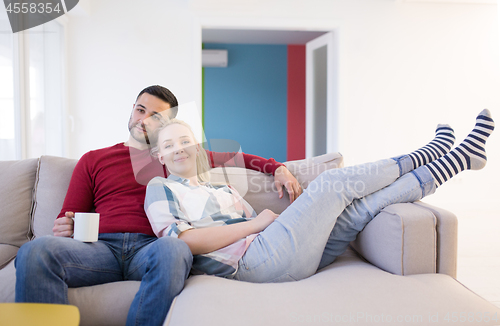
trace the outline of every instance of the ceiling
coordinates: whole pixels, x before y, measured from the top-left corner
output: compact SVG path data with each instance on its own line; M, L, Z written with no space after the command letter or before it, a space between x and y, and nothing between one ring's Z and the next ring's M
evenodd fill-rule
M262 30L228 29L202 29L202 43L229 43L252 44L304 44L328 32L329 31L305 31L283 30Z

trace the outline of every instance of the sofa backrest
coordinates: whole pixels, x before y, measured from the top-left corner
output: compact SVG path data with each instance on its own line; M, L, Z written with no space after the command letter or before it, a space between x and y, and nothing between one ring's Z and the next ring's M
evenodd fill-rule
M8 204L16 207L5 211L17 212L20 218L15 220L16 227L14 232L10 231L5 236L0 233L0 243L9 243L18 247L33 237L40 237L46 235L53 235L52 230L55 218L60 212L69 184L73 170L78 160L51 156L41 156L39 160L25 160L12 163L6 162L0 162L0 169L3 165L1 180L7 180L12 186L2 186L0 200ZM274 185L274 176L239 168L218 168L211 171L213 182L230 182L258 212L268 208L280 214L289 204L289 199L286 192L283 198L279 199L277 191ZM304 188L319 174L328 169L342 167L344 158L338 153L330 153L313 158L288 162L284 163ZM1 218L0 223L14 223L14 218ZM13 228L7 227L0 230L7 230ZM15 173L8 170L10 166Z
M211 170L211 181L219 183L228 183L235 187L245 200L249 202L255 210L258 213L267 208L278 214L279 214L290 205L288 193L285 190L283 198L279 199L273 176L250 170L232 167L226 168L218 168ZM339 153L328 153L323 155L308 159L299 160L284 162L285 165L298 181L304 190L312 180L322 172L329 169L338 168L343 167L343 156Z
M38 159L29 159L20 161L0 161L0 265L0 269L15 257L19 247L31 239L30 222L32 197L36 174Z
M34 187L32 220L34 238L53 234L52 229L54 225L54 221L61 210L62 206L69 184L73 170L78 160L51 156L41 156L39 162L36 177L36 182Z

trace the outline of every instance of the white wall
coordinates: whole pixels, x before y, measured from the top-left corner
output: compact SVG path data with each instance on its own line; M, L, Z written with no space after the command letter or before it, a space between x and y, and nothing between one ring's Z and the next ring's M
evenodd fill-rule
M198 67L194 63L200 55L193 39L199 38L198 22L204 17L231 17L236 21L257 26L263 21L275 20L276 22L294 20L303 26L318 20L335 22L339 36L339 100L341 125L339 145L348 165L408 152L431 140L437 123L450 123L456 130L457 139L461 140L473 126L476 114L486 107L500 120L500 62L498 16L496 5L409 3L387 0L228 1L222 0L163 1L159 0L137 1L110 0L102 1L92 0L90 14L71 17L69 28L69 111L75 118L75 131L70 134L70 157L78 157L88 150L108 146L127 139L127 121L137 93L145 86L158 83L171 89L182 103L199 100ZM500 136L494 133L488 144L489 164L482 173L463 173L428 200L455 211L458 204L468 208L482 201L484 208L493 207L500 193L495 186L500 183L500 174L496 171L500 161ZM458 203L454 198L464 192L461 199Z
M90 14L71 15L68 30L68 50L69 114L74 117L74 132L70 133L69 156L77 158L87 151L126 141L128 136L127 123L137 95L144 87L155 84L164 85L175 93L182 104L193 100L193 95L191 54L194 50L190 38L192 31L192 16L182 1L142 1L105 0L107 1L91 1Z

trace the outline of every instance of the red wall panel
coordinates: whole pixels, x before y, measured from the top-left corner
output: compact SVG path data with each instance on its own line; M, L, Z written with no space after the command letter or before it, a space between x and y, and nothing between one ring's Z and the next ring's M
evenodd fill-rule
M306 49L305 45L288 45L288 56L287 99L287 160L296 160L305 158L305 123L306 113L305 109L306 103Z

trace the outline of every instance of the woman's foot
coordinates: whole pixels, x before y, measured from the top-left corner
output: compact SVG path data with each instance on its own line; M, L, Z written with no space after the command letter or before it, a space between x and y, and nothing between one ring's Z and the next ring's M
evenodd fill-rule
M485 144L487 139L494 129L494 122L491 116L491 112L486 108L477 116L475 127L462 143L447 154L435 161L428 163L425 167L429 169L433 176L437 187L447 181L460 172L466 170L481 170L486 164L487 159L485 149Z
M449 125L445 124L439 124L436 129L436 134L434 139L429 143L423 147L415 151L408 155L410 157L413 164L413 170L419 167L427 164L439 158L448 153L451 149L453 145L455 140L454 131Z

